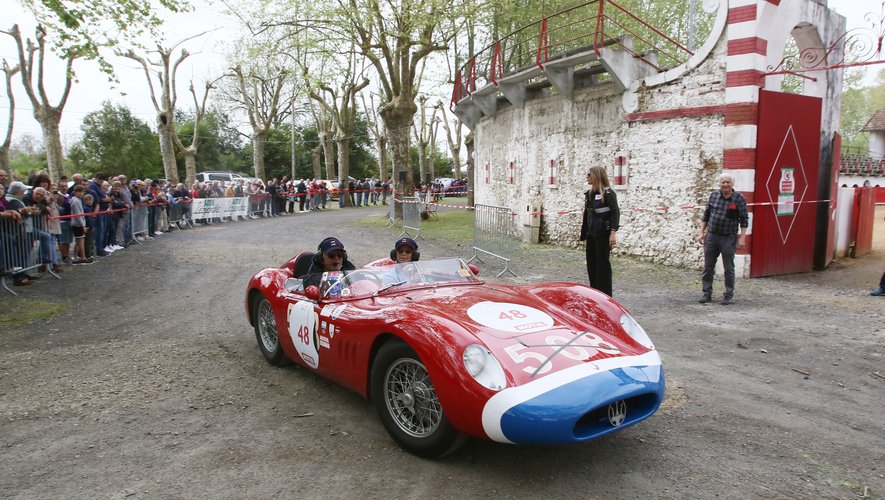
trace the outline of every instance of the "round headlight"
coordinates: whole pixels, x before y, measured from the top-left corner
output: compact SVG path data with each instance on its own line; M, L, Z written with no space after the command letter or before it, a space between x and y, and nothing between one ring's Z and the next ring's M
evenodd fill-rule
M474 344L469 346L464 350L463 357L465 367L471 376L475 377L481 373L486 362L487 352L485 349L478 345Z
M494 355L483 346L477 344L473 344L465 348L462 357L465 368L470 375L479 383L485 387L494 390L500 390L504 388L506 384L506 379L503 370Z
M620 323L622 327L631 338L641 345L649 349L654 349L654 346L652 342L645 331L633 317L627 313L624 313L620 318Z

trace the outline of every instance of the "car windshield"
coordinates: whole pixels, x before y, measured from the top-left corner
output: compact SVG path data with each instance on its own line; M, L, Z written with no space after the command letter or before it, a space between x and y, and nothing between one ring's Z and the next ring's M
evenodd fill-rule
M340 273L325 273L320 286L321 294L327 298L355 297L379 294L397 287L433 286L443 284L471 283L479 281L462 259L458 258L443 259L393 264L388 266L368 267L348 272L345 276Z

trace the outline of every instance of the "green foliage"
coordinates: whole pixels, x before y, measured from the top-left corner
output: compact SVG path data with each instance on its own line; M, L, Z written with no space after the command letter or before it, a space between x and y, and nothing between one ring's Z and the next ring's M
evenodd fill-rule
M373 148L368 129L368 124L364 116L357 116L354 121L352 132L352 137L350 143L349 166L349 175L356 178L377 177L379 173L377 162L372 153Z
M548 18L549 55L591 47L596 41L598 2L552 0L539 2L526 0L491 0L487 4L486 14L481 10L477 18L480 34L477 52L501 38L504 55L504 73L535 63L541 30L541 19ZM688 59L689 54L672 41L690 49L700 46L711 33L714 17L701 9L700 0L696 2L692 29L690 0L621 0L618 2L628 13L611 3L604 3L605 19L600 41L610 40L629 33L633 33L633 50L638 53L654 50L662 67L674 67ZM481 56L481 63L488 64L492 54L490 50ZM673 40L669 41L654 31L652 26ZM642 20L635 19L631 14Z
M41 152L32 154L20 153L14 156L10 160L10 168L15 179L24 181L31 172L48 169L48 164L45 152Z
M122 105L113 105L106 100L100 110L87 114L80 127L84 137L74 145L68 155L75 170L82 173L93 173L101 171L111 174L125 174L128 178L161 177L163 171L157 136L146 123L134 116L128 108Z
M102 70L109 74L113 73L113 68L100 54L100 48L114 48L120 45L136 44L143 35L150 35L154 38L160 37L158 28L162 23L158 9L174 12L184 12L192 9L188 0L19 0L22 5L33 13L38 23L46 28L48 38L54 51L63 56L74 55L98 60Z
M846 70L843 80L843 86L841 120L841 127L843 151L865 154L869 149L868 134L861 131L876 110L885 108L885 69L879 72L876 85L865 87L863 83L863 72L859 70Z

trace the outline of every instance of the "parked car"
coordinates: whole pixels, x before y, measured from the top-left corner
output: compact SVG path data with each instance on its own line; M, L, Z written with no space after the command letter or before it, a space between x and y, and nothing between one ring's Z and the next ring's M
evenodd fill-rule
M624 429L650 417L661 406L665 382L660 357L643 329L622 305L590 287L572 283L542 283L531 285L487 284L476 276L478 269L454 258L396 264L386 259L348 273L324 273L319 286L304 287L302 279L316 255L305 251L279 267L259 271L248 283L245 300L247 315L265 360L274 365L289 360L371 399L386 430L403 449L422 457L439 457L456 450L468 436L515 444L558 444L582 442Z
M244 185L249 184L258 179L253 177L247 177L235 172L225 171L208 171L204 172L196 173L196 180L200 182L207 182L222 181L225 186L238 182L239 180L243 180Z

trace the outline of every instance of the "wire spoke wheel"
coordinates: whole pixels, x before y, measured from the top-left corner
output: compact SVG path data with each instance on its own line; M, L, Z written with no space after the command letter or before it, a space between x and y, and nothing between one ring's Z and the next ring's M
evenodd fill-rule
M419 438L428 436L437 430L442 420L443 415L441 406L429 377L422 363L413 359L400 359L390 366L385 375L385 398L389 412L400 429L408 435Z
M256 337L261 351L266 360L273 365L278 365L284 362L284 356L280 343L277 325L272 305L265 296L257 296L253 305L255 313L254 328Z
M394 440L405 450L420 457L433 458L441 457L454 452L466 441L466 436L454 428L448 419L425 364L415 351L402 340L396 339L382 345L373 361L371 377L371 396L383 425Z

